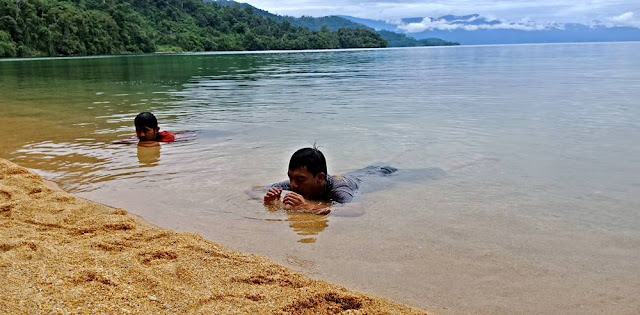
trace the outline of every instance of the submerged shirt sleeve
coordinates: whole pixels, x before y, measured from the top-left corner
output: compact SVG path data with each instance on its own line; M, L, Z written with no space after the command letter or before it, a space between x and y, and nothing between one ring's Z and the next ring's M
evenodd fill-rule
M334 202L341 203L348 203L354 201L358 194L359 190L359 186L360 180L357 178L352 178L352 176L331 176L331 189L329 198Z
M333 191L332 192L331 197L331 201L339 203L347 203L352 202L355 198L356 192L355 192L350 189L337 189Z

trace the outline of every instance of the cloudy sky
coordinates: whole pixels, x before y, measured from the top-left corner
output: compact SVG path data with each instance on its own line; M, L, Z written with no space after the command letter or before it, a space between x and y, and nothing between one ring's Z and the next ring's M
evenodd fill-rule
M463 15L476 13L486 17L516 22L529 21L535 21L540 23L569 22L588 23L595 20L623 25L640 25L640 0L386 0L380 1L370 0L236 0L240 2L246 2L258 8L282 15L300 16L350 15L358 17L386 20L393 20L405 17L436 17L448 14Z

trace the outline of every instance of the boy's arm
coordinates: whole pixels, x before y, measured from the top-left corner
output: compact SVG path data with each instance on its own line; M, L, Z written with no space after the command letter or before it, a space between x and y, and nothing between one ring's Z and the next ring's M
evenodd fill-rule
M126 139L116 140L115 140L110 143L112 144L137 144L139 143L139 139L136 137L132 136Z
M331 212L330 208L331 204L325 202L319 201L306 200L300 195L296 193L292 192L283 197L283 203L286 208L299 212L311 213L320 214L327 214Z
M364 209L361 202L353 202L355 199L353 192L349 191L344 191L344 194L334 192L333 197L337 199L332 203L321 202L305 200L300 194L292 192L286 195L283 200L283 203L295 211L326 215L330 213L337 216L355 217L364 214Z

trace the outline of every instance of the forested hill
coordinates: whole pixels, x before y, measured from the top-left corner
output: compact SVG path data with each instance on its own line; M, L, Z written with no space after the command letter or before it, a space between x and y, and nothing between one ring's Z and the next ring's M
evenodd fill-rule
M213 2L223 6L238 6L242 8L248 8L252 9L254 13L271 18L279 22L286 21L297 27L302 27L317 31L327 28L329 30L337 30L343 28L366 28L372 30L377 29L377 33L386 40L388 47L404 47L427 46L446 46L459 45L459 43L446 41L438 38L430 38L419 40L404 34L394 32L375 27L378 25L371 25L372 20L360 19L349 16L335 16L313 17L307 16L297 17L277 15L261 9L251 6L250 4L237 2L232 0L202 0L206 2ZM358 20L361 20L365 23L359 23Z
M438 38L430 38L418 40L412 37L406 36L405 34L401 34L385 30L380 30L376 31L387 41L389 47L405 47L428 46L451 46L460 45L459 43L446 41Z
M325 29L317 31L296 27L286 21L280 22L257 13L250 7L230 6L221 6L215 3L206 3L200 0L0 0L0 57L54 56L112 54L129 53L146 53L160 51L218 51L241 50L316 49L386 47L386 42L375 30L343 28L336 31Z
M255 14L274 19L276 21L281 22L288 21L292 26L307 28L311 30L318 31L325 27L331 30L335 31L341 28L363 28L372 29L364 24L357 23L345 18L337 16L314 17L308 16L296 17L274 14L269 12L252 6L250 4L238 2L231 0L204 0L202 1L215 3L221 6L231 7L232 6L238 6L242 8L251 8Z

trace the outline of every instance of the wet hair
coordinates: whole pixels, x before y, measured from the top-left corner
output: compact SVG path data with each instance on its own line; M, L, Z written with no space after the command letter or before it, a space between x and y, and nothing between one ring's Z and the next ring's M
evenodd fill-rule
M148 112L142 112L135 117L134 122L136 130L142 130L146 127L148 127L154 129L159 126L156 118L152 113Z
M327 174L327 170L326 161L324 156L322 152L314 145L313 149L309 147L300 149L293 154L290 160L288 169L293 170L304 167L314 176L321 172Z

